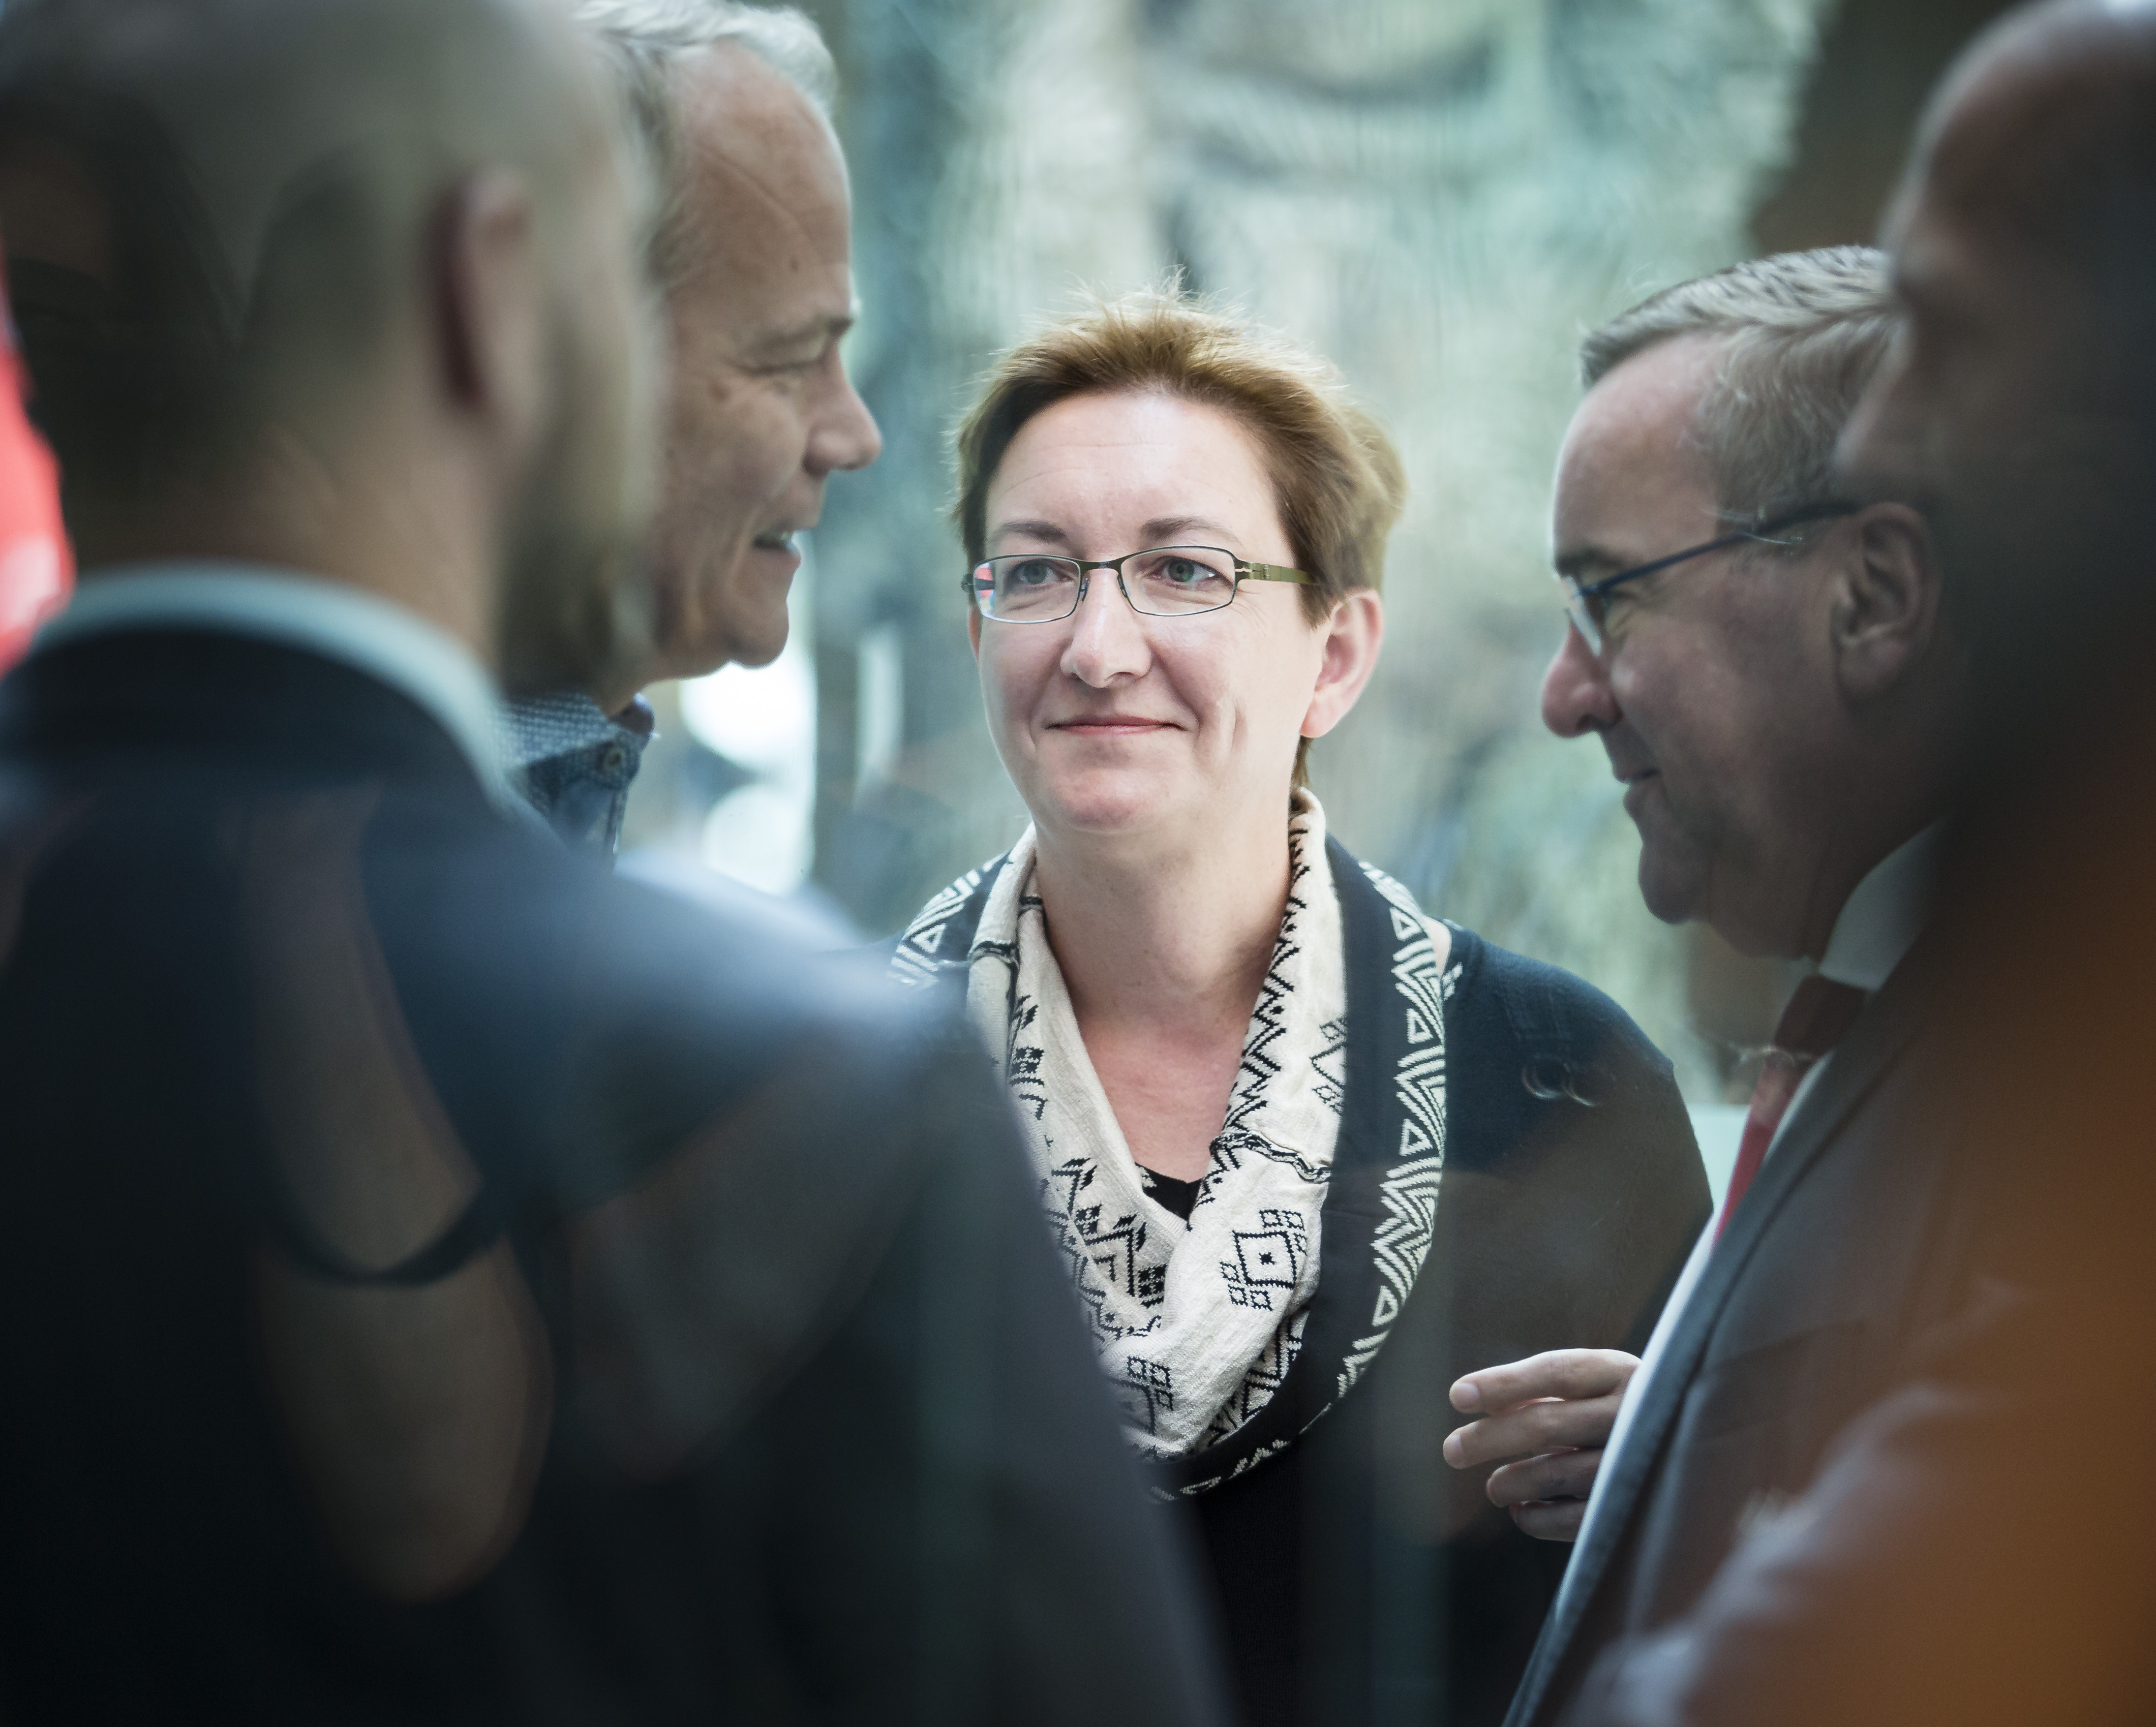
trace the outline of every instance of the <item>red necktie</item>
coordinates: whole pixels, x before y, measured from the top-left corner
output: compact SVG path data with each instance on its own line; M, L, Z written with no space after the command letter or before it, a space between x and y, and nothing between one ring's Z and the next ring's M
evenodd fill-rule
M1757 1083L1725 1200L1717 1226L1717 1240L1763 1161L1766 1153L1806 1070L1831 1049L1853 1022L1868 996L1861 990L1814 974L1801 981L1781 1017Z

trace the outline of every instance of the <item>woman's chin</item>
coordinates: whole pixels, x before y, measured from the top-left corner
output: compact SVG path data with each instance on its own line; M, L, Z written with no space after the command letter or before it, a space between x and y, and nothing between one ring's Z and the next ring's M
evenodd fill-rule
M1042 795L1032 806L1036 821L1045 829L1106 838L1140 833L1194 815L1192 787L1164 783L1159 775L1123 772L1097 772L1075 776L1038 788Z

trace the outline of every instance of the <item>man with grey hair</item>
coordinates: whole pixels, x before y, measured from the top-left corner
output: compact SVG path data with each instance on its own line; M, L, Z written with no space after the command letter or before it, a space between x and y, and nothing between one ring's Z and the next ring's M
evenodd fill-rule
M880 448L876 426L845 375L839 345L854 317L847 172L828 115L836 75L815 26L799 13L712 0L585 0L576 15L605 43L660 181L662 204L651 259L670 325L672 382L660 505L645 552L654 602L655 654L630 680L523 699L506 710L506 735L521 791L565 838L612 851L653 718L634 692L644 678L698 677L730 662L758 667L775 659L788 638L788 589L801 558L793 538L816 524L829 474L867 465Z
M1950 1324L1919 1335L1891 1370L1891 1389L1841 1433L1803 1499L1751 1534L1686 1612L1602 1667L1573 1718L1602 1727L1982 1727L2143 1723L2156 1716L2156 1468L2149 1222L2156 1201L2148 1087L2156 927L2148 861L2156 850L2156 730L2149 724L2148 650L2156 624L2147 513L2156 489L2156 6L2148 0L2052 0L2011 10L1963 51L1933 93L1885 222L1907 335L1851 418L1841 452L1856 484L1922 500L1949 561L1958 627L1969 647L1979 733L1924 945L1946 973L1926 1039L1938 1109L1958 1116L1951 1223L1925 1243L1928 1273L1958 1259L1965 1300ZM2080 1410L2099 1413L2093 1468L2038 1450Z
M1952 802L1967 731L1964 654L1943 607L1941 577L1925 519L1900 501L1850 495L1835 480L1835 442L1897 334L1887 262L1877 252L1851 247L1758 260L1664 290L1587 338L1584 397L1560 453L1553 504L1554 555L1571 622L1542 689L1544 721L1562 737L1599 736L1641 837L1640 889L1664 920L1702 920L1741 951L1799 963L1805 972L1764 1057L1727 1197L1682 1273L1642 1362L1604 1352L1563 1350L1463 1377L1452 1401L1475 1420L1445 1442L1457 1467L1499 1463L1488 1490L1529 1532L1579 1543L1509 1718L1518 1727L1559 1719L1604 1651L1685 1612L1746 1528L1806 1486L1830 1437L1878 1391L1890 1340L1947 1299L1926 1273L1937 1185L1952 1135L1920 1099L1917 1058L1930 1008L1922 933L1938 824Z

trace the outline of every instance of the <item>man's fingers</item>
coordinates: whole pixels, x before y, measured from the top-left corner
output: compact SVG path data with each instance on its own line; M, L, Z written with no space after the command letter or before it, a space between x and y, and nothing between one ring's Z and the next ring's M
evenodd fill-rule
M1455 1468L1466 1468L1564 1448L1599 1447L1605 1443L1615 1422L1622 1396L1615 1393L1594 1399L1573 1402L1546 1401L1466 1424L1447 1437L1443 1446L1444 1457Z
M1516 1525L1526 1535L1538 1540L1563 1542L1577 1541L1586 1509L1584 1501L1572 1500L1551 1503L1534 1503L1512 1507L1509 1512Z
M1637 1358L1619 1350L1573 1349L1547 1351L1522 1361L1483 1369L1461 1377L1450 1390L1451 1403L1464 1414L1497 1415L1535 1399L1595 1399L1622 1390L1638 1365Z
M1568 1500L1584 1501L1591 1490L1604 1453L1599 1448L1549 1455L1507 1465L1493 1473L1485 1489L1493 1504L1509 1509L1536 1503Z

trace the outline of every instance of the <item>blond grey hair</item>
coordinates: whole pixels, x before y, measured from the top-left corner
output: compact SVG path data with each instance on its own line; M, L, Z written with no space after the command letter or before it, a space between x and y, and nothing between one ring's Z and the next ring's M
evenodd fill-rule
M731 0L582 0L574 11L578 22L597 36L606 49L660 193L653 244L653 269L662 282L670 279L686 254L682 243L683 176L675 71L683 61L720 46L737 46L766 63L793 85L828 121L837 91L835 64L815 23L796 8L750 6Z
M1582 379L1589 388L1629 358L1666 341L1697 336L1722 340L1721 362L1698 407L1693 434L1715 479L1721 515L1730 525L1742 529L1831 498L1836 490L1833 456L1842 430L1891 347L1901 323L1887 255L1869 247L1841 246L1748 261L1663 290L1590 333L1581 346Z

